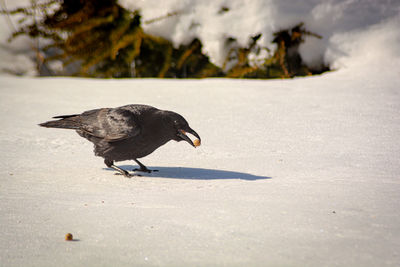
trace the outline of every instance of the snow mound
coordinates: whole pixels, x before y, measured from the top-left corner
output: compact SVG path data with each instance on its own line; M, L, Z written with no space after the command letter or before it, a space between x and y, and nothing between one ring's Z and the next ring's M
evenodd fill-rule
M262 32L262 37L258 43L273 50L271 42L273 38L273 33L280 30L290 28L301 22L305 23L306 29L324 37L320 40L313 37L308 37L305 43L301 45L300 52L306 63L310 65L317 65L323 63L331 65L337 68L350 65L351 59L360 60L359 43L363 44L362 51L367 50L371 56L376 49L379 57L383 52L388 57L399 56L396 51L400 51L400 42L398 38L400 25L399 19L400 1L350 1L346 0L324 1L303 0L299 1L264 0L244 1L238 0L226 1L222 0L216 1L212 0L200 1L193 0L179 1L164 1L160 4L157 0L141 1L122 0L123 5L132 9L138 9L142 11L144 21L153 18L161 17L169 13L178 13L178 15L149 24L144 24L145 30L156 35L160 35L172 41L176 45L189 42L194 37L200 38L204 45L204 52L208 54L214 63L221 66L227 53L224 43L227 37L235 37L241 46L246 46L250 37ZM387 40L393 49L387 50L384 45ZM383 34L386 40L379 40ZM393 33L392 37L388 32Z

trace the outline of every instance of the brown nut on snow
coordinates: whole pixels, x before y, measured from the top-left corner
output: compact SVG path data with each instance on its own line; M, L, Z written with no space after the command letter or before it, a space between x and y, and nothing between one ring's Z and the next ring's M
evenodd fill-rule
M65 236L65 240L68 241L72 241L73 239L73 235L71 233L67 233Z
M193 142L196 148L197 147L201 145L201 143L199 139L198 139L194 140Z

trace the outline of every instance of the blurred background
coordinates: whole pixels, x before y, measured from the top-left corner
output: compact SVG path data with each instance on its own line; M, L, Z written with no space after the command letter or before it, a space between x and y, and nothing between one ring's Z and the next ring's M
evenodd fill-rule
M375 1L371 0L335 0L327 1L309 0L289 1L267 0L201 0L169 0L165 1L147 0L18 0L11 1L0 0L1 8L0 43L0 72L15 75L52 76L75 76L109 78L148 77L171 78L194 78L217 77L244 78L286 78L319 74L346 66L346 59L351 58L353 63L359 59L371 56L371 50L375 51L372 56L376 61L380 56L380 50L398 50L399 43L390 39L396 38L399 24L400 1L390 0Z

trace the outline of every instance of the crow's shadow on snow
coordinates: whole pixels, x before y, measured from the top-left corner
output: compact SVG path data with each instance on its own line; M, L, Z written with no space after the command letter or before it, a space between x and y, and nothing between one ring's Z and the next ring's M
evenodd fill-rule
M246 173L231 171L211 169L198 168L178 167L161 167L153 166L148 169L155 170L159 171L150 173L136 172L131 171L137 167L133 165L122 165L118 167L128 171L133 174L134 173L146 177L155 177L168 178L183 179L206 180L231 179L250 180L248 181L271 179L271 177L265 176L259 176ZM116 171L110 168L104 168L107 170L115 172Z

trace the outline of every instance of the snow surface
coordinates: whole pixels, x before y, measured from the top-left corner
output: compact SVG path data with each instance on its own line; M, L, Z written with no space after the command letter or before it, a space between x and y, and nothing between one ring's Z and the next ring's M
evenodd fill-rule
M400 145L399 141L400 119L399 68L375 74L366 71L355 76L350 71L344 70L314 77L289 80L239 80L217 79L195 80L159 80L153 79L107 80L60 78L18 78L3 76L0 81L0 141L1 145L0 178L0 261L2 266L398 266L400 261L400 215L398 211L400 200ZM92 145L72 131L40 128L36 125L55 115L75 113L98 107L113 107L129 103L144 103L180 112L202 137L203 143L197 150L184 143L170 142L141 161L160 172L130 179L114 175L92 151ZM77 241L65 242L64 234L71 232ZM135 168L132 161L120 162L124 168Z
M400 46L399 15L394 15L399 1L380 1L380 8L373 12L374 1L315 1L313 14L333 30L323 54L339 70L319 76L286 80L232 80L228 79L176 80L141 79L107 80L64 78L20 78L4 75L0 77L0 266L354 266L400 266L400 226L400 142ZM72 131L40 128L36 124L49 120L52 116L77 113L99 107L115 107L129 103L143 103L175 111L183 115L202 138L202 146L195 149L184 143L170 142L142 160L149 168L160 169L157 173L130 179L114 175L114 171L106 168L102 159L93 155L91 144ZM272 1L283 16L306 10L314 2L306 0L290 5L285 1ZM136 168L131 160L117 164L125 168ZM75 242L64 241L65 233L74 234ZM18 65L15 59L5 64L10 68ZM337 19L328 17L329 12L335 12ZM21 41L14 49L25 49ZM238 1L225 1L233 6ZM370 14L378 14L374 20Z

